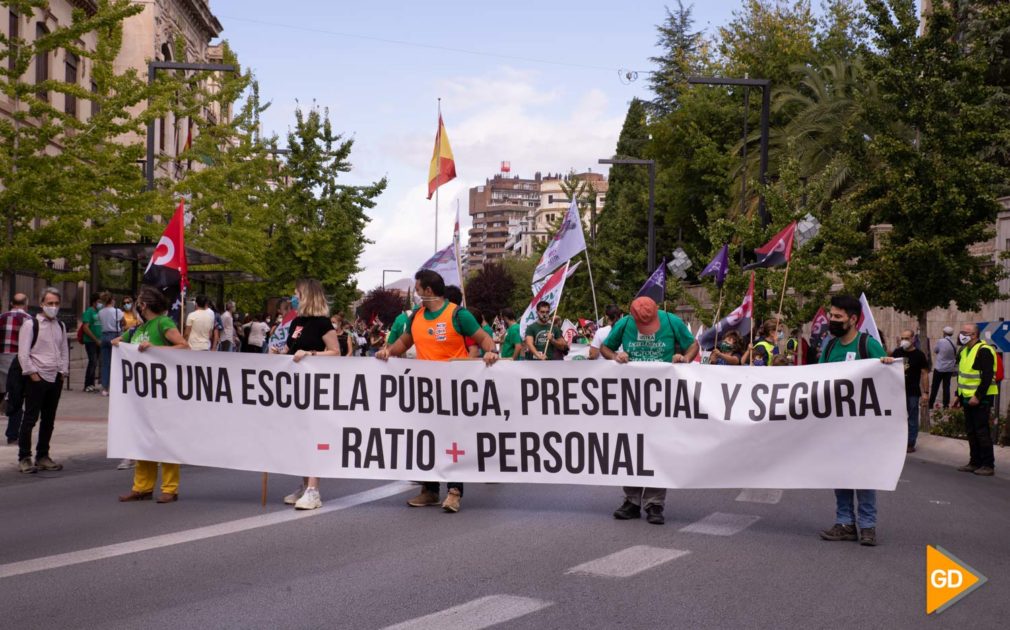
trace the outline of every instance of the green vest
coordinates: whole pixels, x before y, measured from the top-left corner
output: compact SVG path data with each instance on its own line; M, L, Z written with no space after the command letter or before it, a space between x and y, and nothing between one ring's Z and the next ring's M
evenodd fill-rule
M984 342L980 341L969 348L962 348L959 354L958 377L957 393L964 398L972 398L981 383L981 373L974 369L974 363L980 349L984 348L992 354L994 372L996 367L996 351ZM987 396L997 395L998 391L998 384L994 378L986 392Z
M758 348L762 348L766 354L767 360L766 366L771 366L774 356L774 352L775 346L771 343L766 340L762 340L755 343L755 350Z

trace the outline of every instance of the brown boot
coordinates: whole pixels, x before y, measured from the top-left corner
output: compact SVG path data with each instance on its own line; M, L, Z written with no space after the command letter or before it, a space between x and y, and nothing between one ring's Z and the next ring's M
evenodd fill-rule
M442 505L443 510L449 513L455 513L460 510L461 493L458 489L454 488L449 490L446 498Z
M132 491L125 495L120 495L118 499L121 502L128 502L150 500L153 498L153 491L144 492Z
M434 506L439 505L438 493L434 493L422 488L422 490L414 497L408 500L407 504L412 507L417 507Z
M156 501L157 503L162 504L167 503L174 502L178 500L178 493L166 493L162 492L159 496Z

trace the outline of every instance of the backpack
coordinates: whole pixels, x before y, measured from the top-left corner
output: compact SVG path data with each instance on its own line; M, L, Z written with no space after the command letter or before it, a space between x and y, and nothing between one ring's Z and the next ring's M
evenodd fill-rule
M30 347L33 350L37 343L39 334L39 328L35 324L35 318L29 316L29 319L24 322L23 326L31 323L32 327L32 341ZM16 378L20 378L23 373L19 360L15 357L10 366L9 372L16 374ZM62 321L58 320L60 324L62 332L66 337L66 326Z
M456 331L461 331L461 326L459 320L459 315L460 311L466 311L465 307L457 305L452 314L452 323ZM422 309L423 307L414 310L410 315L404 332L407 334L412 334L412 328L415 317Z
M868 342L869 334L861 331L858 336L857 359L860 360L871 358L868 351ZM833 337L828 343L822 355L829 358L839 339L838 337Z

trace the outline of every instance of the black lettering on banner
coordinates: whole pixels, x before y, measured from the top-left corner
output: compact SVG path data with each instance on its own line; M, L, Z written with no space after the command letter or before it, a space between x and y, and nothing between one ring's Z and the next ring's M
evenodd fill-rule
M259 371L259 380L261 392L258 401L260 406L270 406L274 405L273 386L274 376L272 372L265 370Z
M617 393L611 391L611 388L619 386L619 379L613 378L601 378L602 388L601 399L602 415L607 416L615 416L619 415L619 411L612 407L610 403L616 399Z
M554 415L556 416L561 414L558 396L560 387L558 381L550 378L541 379L542 395L541 393L542 415ZM548 406L550 402L553 406L553 411L549 411Z
M464 416L473 417L479 414L480 408L475 399L478 391L478 386L476 382L470 379L467 379L462 382L461 391L461 409ZM471 405L471 393L473 396L473 402Z
M562 388L562 410L564 416L573 416L578 415L578 409L575 404L578 396L577 388L579 379L570 377L561 378Z
M630 406L630 414L636 417L641 416L641 384L639 379L622 379L622 416L629 416L629 404Z
M211 366L187 366L187 373L191 367L195 370L196 383L195 387L197 400L212 400L211 396L212 382Z
M609 433L602 434L602 443L600 433L592 432L588 436L589 449L588 458L588 470L589 474L595 474L596 470L596 464L599 464L599 469L602 474L607 474L610 468L609 463L610 450L609 443Z
M241 372L242 400L242 405L255 405L255 401L251 396L251 392L255 389L255 385L249 381L255 376L256 371L252 369L242 369Z
M152 398L158 398L167 399L167 368L164 364L156 363L151 363L151 385L150 390ZM230 393L229 389L229 402L231 402Z
M220 402L225 401L230 404L233 402L231 390L231 383L227 369L219 369L217 372L217 385L214 400L216 402Z
M644 403L643 405L645 414L649 417L658 417L662 415L662 383L659 379L653 378L647 378L644 383Z
M322 402L322 397L330 392L323 380L329 380L329 375L318 373L313 375L313 410L325 410L330 409ZM336 397L336 391L339 385L333 389Z
M434 389L434 385L431 379L424 377L417 377L418 393L418 413L429 414L434 410L434 399L432 394Z
M364 467L369 468L372 462L376 463L378 468L385 469L385 462L382 437L380 429L373 427L369 432L368 443L366 447L366 452L364 460Z
M787 384L778 383L771 386L771 395L769 403L769 420L774 421L778 421L787 420L786 413L777 413L777 409L780 404L785 403L786 399L783 391L790 386Z
M807 418L808 410L808 404L807 397L809 388L806 382L798 382L793 385L790 395L789 408L789 415L794 419L799 420L803 420Z
M308 409L311 404L311 379L309 374L293 373L295 407L300 410Z
M404 429L392 428L387 428L385 433L391 437L390 446L390 462L392 463L391 468L395 470L398 468L398 449L400 437L404 435L405 431Z
M612 472L613 476L619 474L619 470L623 469L629 475L634 475L629 439L628 434L624 433L619 433L616 438L614 462Z
M521 378L520 383L522 410L523 415L529 415L529 404L534 401L539 397L539 388L537 379Z
M121 371L122 393L127 395L128 391L128 384L132 381L134 372L132 364L124 358L121 362Z
M544 449L553 459L552 463L544 462L544 470L549 473L559 473L563 466L562 456L555 446L556 445L561 446L562 438L558 432L550 431L545 434L543 441Z
M645 435L640 433L636 434L637 440L637 469L636 474L639 476L654 476L655 474L654 470L645 467Z
M290 393L286 388L290 386L292 382L292 376L290 373L281 371L276 374L274 380L276 402L278 407L285 408L291 407L292 402L292 397Z
M407 430L406 444L407 452L406 456L407 470L413 470L414 454L414 441L413 436L414 432L412 428Z
M761 421L765 419L766 409L764 402L759 395L759 394L763 395L768 393L768 387L763 384L756 384L751 391L751 396L756 408L749 411L749 416L752 421Z
M380 378L380 412L385 412L387 409L387 400L396 396L396 379L393 375L383 374Z
M819 419L827 418L832 412L831 393L830 395L831 381L827 380L822 383L822 390L819 397L818 381L813 381L811 385L811 410L814 416ZM823 402L823 408L818 404Z
M676 383L676 391L674 409L673 413L674 417L685 418L691 418L690 397L688 391L686 382L679 379Z
M399 406L402 413L413 413L415 404L415 392L414 379L401 375L399 378L399 385L400 389L399 398ZM409 398L406 396L409 392Z
M499 445L499 470L502 472L517 472L518 468L514 465L510 465L507 463L509 456L514 455L516 451L508 446L508 441L516 439L517 434L513 432L498 433Z
M417 434L417 466L419 470L428 471L434 467L435 457L435 439L433 433L429 430L420 430Z
M595 393L592 389L598 391L600 386L596 379L590 378L584 378L581 383L583 396L586 401L582 406L582 413L588 415L596 415L600 409L600 405Z
M701 401L701 382L695 383L693 400L694 410L694 419L708 419L709 415L701 410L700 399Z
M731 418L732 411L735 401L738 396L742 386L739 384L734 384L732 393L730 394L727 383L722 383L722 392L723 394L725 411L724 416L724 420L729 421Z
M360 448L362 436L360 430L352 427L343 427L342 450L342 467L349 468L349 463L350 455L354 455L354 461L353 468L360 468L361 464L361 457Z
M177 397L181 400L190 400L193 396L193 391L191 378L183 378L187 367L190 367L189 375L191 376L191 366L176 365L177 379Z
M484 382L484 394L482 415L501 415L501 410L496 388L494 381L488 380Z
M456 380L450 380L450 388L449 395L451 407L447 408L443 406L443 392L442 388L436 386L435 393L435 415L448 416L454 415L451 408L455 407L456 399Z
M574 432L570 432L565 437L565 466L568 472L572 474L578 474L582 472L585 467L585 440L582 434ZM617 379L608 379L616 382ZM577 457L577 466L575 463Z
M530 472L530 471L538 473L541 471L541 461L539 451L540 439L537 433L531 432L521 432L520 438L521 472ZM532 466L529 462L532 461Z
M141 363L136 363L134 369L136 377L135 384L135 392L138 397L147 397L148 393L148 368L147 364Z
M349 407L341 401L340 396L341 389L340 384L341 374L334 374L333 377L334 381L332 403L332 410L341 411L346 411Z
M350 406L352 411L356 411L360 409L362 411L369 411L369 406L367 393L366 380L364 374L356 374L354 380Z
M838 416L846 415L851 416L856 416L856 404L854 398L855 389L854 385L851 381L844 379L834 380L834 397ZM843 404L848 406L848 413L843 412Z
M881 410L874 383L872 379L868 378L862 379L860 397L860 405L859 416L866 416L868 412L872 412L872 415L881 416Z
M476 433L477 440L478 472L485 472L486 468L486 460L492 457L496 454L496 441L493 433L483 432Z

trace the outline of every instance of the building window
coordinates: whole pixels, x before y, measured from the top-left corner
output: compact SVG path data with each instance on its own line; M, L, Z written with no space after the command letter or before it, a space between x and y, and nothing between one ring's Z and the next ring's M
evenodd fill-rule
M42 51L36 54L35 83L40 84L49 79L49 67L48 52ZM46 36L49 32L43 23L40 22L36 24L36 41ZM47 90L40 90L37 94L38 98L48 102L49 95Z
M65 82L72 85L76 85L78 81L78 57L72 53L67 52L65 63ZM65 113L76 118L77 114L77 108L76 97L72 94L67 93L65 96Z
M16 65L15 60L18 48L13 42L20 36L18 15L13 11L9 11L9 20L8 41L12 42L8 56L8 69L12 71L14 70Z
M101 105L97 97L98 93L98 87L96 82L93 79L90 84L90 90L92 94L96 95L91 101L91 116L93 117L100 113L101 109Z

